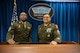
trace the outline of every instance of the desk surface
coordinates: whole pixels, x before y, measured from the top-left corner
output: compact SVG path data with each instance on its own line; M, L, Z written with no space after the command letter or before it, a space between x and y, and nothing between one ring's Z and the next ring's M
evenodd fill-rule
M0 45L0 53L80 53L80 44L60 44L56 45L42 44L21 44L17 45Z

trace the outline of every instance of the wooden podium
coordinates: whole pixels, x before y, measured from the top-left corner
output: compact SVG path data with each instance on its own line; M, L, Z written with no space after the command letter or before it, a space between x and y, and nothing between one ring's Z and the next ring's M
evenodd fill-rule
M80 53L80 44L75 44L74 42L70 43L72 42L64 42L61 44L54 45L46 44L18 44L10 45L6 43L0 43L0 53Z

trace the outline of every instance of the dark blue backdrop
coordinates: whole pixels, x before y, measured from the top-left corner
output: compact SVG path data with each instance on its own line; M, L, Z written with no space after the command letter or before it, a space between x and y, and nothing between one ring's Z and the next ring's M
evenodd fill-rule
M53 17L52 18L51 22L53 22L57 24L58 24L62 38L62 41L73 41L78 42L78 27L79 23L77 22L79 22L80 14L80 3L78 2L43 2L35 1L37 2L32 1L22 0L17 0L17 7L18 17L21 11L25 11L28 15L28 17L27 21L29 21L32 25L33 29L32 27L32 39L34 43L36 40L37 28L39 24L43 24L42 23L41 21L37 21L33 19L29 16L28 11L31 5L32 6L33 4L40 3L46 3L50 5L54 10L55 12ZM13 10L13 0L0 0L0 42L5 42L6 40L6 34L11 23L12 14Z

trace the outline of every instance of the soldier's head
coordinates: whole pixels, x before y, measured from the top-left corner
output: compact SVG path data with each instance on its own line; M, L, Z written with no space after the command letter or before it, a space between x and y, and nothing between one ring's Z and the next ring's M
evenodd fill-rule
M25 12L21 12L20 15L20 19L21 21L25 21L27 18L27 14Z
M51 20L51 18L49 14L44 14L43 17L43 22L45 23L49 23Z

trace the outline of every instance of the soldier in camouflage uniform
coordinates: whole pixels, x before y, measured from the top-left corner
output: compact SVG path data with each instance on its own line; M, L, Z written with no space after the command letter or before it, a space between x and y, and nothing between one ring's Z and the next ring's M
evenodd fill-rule
M55 44L61 43L61 38L59 30L57 25L53 23L49 22L51 21L50 15L48 14L44 14L43 16L43 20L44 24L39 25L38 28L38 29L37 42L42 43L49 43L54 45Z
M10 44L14 44L18 42L31 42L31 29L32 27L30 23L26 21L27 17L27 14L25 12L21 12L20 16L20 20L18 21L13 23L13 25L11 25L6 37L7 42Z

